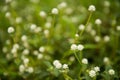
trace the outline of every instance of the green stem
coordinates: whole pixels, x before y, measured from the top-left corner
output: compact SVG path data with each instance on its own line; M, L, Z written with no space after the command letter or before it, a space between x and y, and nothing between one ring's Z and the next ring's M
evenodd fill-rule
M89 22L92 15L92 12L90 12L89 16L85 25L85 28L87 26ZM83 33L85 29L83 29L80 34L80 38Z
M65 73L63 73L63 75L65 79L66 80L74 80L72 78Z
M80 64L81 66L81 63L79 59L79 57L78 57L76 52L74 52L74 54L76 58Z

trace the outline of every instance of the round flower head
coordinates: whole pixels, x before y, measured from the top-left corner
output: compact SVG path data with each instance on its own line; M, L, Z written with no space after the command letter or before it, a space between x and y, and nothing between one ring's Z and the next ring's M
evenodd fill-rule
M95 22L95 24L99 25L103 22L99 19L96 19Z
M62 68L62 64L58 61L60 60L55 60L54 59L53 64L55 67L56 68L58 69Z
M94 70L97 72L101 70L100 69L97 65L95 68L94 66Z
M15 31L13 27L9 27L8 29L8 33L13 33Z
M47 14L46 15L45 11L40 11L39 14L40 17L45 18Z
M90 5L88 9L91 13L92 12L96 10L95 6L94 5Z
M79 49L81 52L84 48L84 46L80 44L77 46L78 51Z
M57 8L53 8L51 12L53 14L58 14L59 12Z
M91 77L95 77L96 76L96 72L94 70L90 70L89 73L90 78Z
M77 49L77 45L76 44L72 44L71 46L71 50L76 50Z
M114 75L115 73L116 72L112 69L111 69L107 72L111 75Z
M63 69L68 69L69 68L67 64L63 64Z
M117 31L120 31L120 26L118 26L116 27Z
M80 25L79 26L79 30L84 30L85 28L86 27L82 24Z
M88 64L88 60L85 58L83 58L82 61L83 64Z

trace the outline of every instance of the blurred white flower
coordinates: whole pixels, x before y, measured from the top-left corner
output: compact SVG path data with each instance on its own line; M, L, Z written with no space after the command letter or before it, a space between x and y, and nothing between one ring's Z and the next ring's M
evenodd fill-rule
M59 12L57 8L53 8L51 12L51 13L56 15L56 14L60 13Z
M83 64L88 64L88 62L87 58L83 58L82 61Z
M46 22L45 25L46 28L50 28L52 24L50 23L52 22Z
M92 12L96 10L95 6L94 5L90 5L88 9L88 10Z
M2 49L3 53L6 53L8 51L7 47L3 47Z
M13 33L15 31L13 27L9 27L8 29L8 33Z
M110 2L107 0L104 1L104 6L107 7L111 6L110 5Z
M33 67L29 67L25 70L28 71L29 73L33 73L34 71Z
M17 17L15 21L17 22L15 23L19 23L18 24L22 22L22 18L21 17Z
M116 72L112 69L111 69L107 72L111 75L114 75L115 73Z
M29 63L29 59L28 58L24 58L23 61L25 65Z
M43 58L43 54L40 54L40 52L37 56L38 59L42 59Z
M53 64L55 67L56 68L58 69L62 68L62 64L58 61L60 60L55 60L54 59Z
M80 43L77 47L78 50L82 51L84 48L85 47L81 44Z
M90 33L93 37L94 36L96 35L96 31L93 29L91 29Z
M6 12L5 16L6 18L10 18L11 17L11 13L10 12Z
M120 26L117 26L116 29L118 31L120 31Z
M67 3L65 2L61 2L57 7L60 9L62 9L66 7L67 5Z
M28 55L29 54L29 50L28 49L24 49L22 53L25 55Z
M79 30L84 30L85 29L85 25L81 24L80 26L79 24Z
M100 36L95 36L94 40L95 38L95 42L100 42L101 39Z
M75 34L75 37L78 38L79 36L79 34Z
M39 14L40 17L45 18L47 15L45 11L40 11Z
M94 66L94 70L97 72L101 70L100 69L97 65L95 68Z
M102 22L100 19L96 19L95 22L95 24L99 25L103 23Z
M45 51L45 47L41 46L39 49L40 52L44 52Z
M71 46L71 50L77 50L77 45L76 44L72 44Z
M22 74L25 70L25 66L23 64L19 66L19 70Z
M103 62L105 63L109 63L109 58L108 57L104 57Z
M45 29L47 30L44 30L44 33L47 38L49 35L49 30Z
M105 37L104 35L104 40L105 42L109 42L110 41L110 37L106 35Z
M36 49L35 51L34 49L33 54L37 56L39 53Z
M26 35L22 35L21 39L24 43L25 42L27 41L27 36Z
M35 24L31 24L30 29L32 31L34 31L36 29L37 25Z
M93 78L94 77L96 76L96 72L94 70L90 70L89 72L89 76Z
M63 69L68 69L69 68L67 64L63 64Z

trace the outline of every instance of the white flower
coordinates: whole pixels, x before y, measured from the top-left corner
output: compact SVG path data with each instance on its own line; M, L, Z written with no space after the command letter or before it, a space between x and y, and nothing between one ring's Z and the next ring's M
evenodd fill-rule
M86 27L82 24L80 25L79 26L79 30L84 30L85 28Z
M107 7L111 6L110 5L110 2L107 0L104 1L104 6Z
M92 12L96 10L95 6L94 5L90 5L88 9L88 10Z
M94 70L97 72L101 70L100 69L97 65L95 68L94 66Z
M29 63L29 59L28 58L24 58L23 60L24 64L28 64Z
M71 46L71 50L77 50L77 45L76 44L72 44Z
M39 16L41 16L43 18L45 18L47 14L46 15L45 11L41 11L39 12Z
M34 70L33 67L28 67L27 70L29 73L33 73Z
M43 54L38 54L37 58L40 59L44 58L43 57Z
M67 64L63 64L63 69L68 69L69 68Z
M114 75L115 73L116 72L112 69L111 69L107 72L111 75Z
M40 53L41 52L44 52L45 50L45 48L43 46L39 48Z
M66 7L67 5L67 3L65 2L61 2L58 6L59 9L62 9Z
M41 27L36 27L34 31L36 33L38 33L43 30L42 29Z
M54 64L55 68L59 69L62 68L62 64L58 61L60 60L57 60L53 61L53 66Z
M6 18L10 18L11 17L11 13L10 12L6 12L5 16Z
M105 37L104 35L104 40L105 42L109 42L110 41L110 37L106 35Z
M94 38L96 42L99 42L101 40L100 36L95 36L95 38Z
M24 34L21 38L21 39L23 42L27 41L27 36L25 35Z
M44 33L47 38L49 35L49 30L45 29L47 30L44 30Z
M36 24L31 24L30 28L32 32L33 29L33 32L36 28L37 27Z
M8 29L8 33L13 33L15 31L13 27L9 27Z
M109 63L109 58L108 57L104 57L103 62L105 63Z
M80 43L77 47L78 50L82 51L84 48L85 47L81 44Z
M120 26L117 26L116 29L118 31L120 31Z
M17 43L13 45L13 48L18 49L19 49L20 45L19 47L19 43L18 45Z
M28 49L24 49L22 53L25 55L28 55L29 54L29 50Z
M50 28L52 24L50 23L52 22L46 22L45 25L46 28Z
M40 53L36 50L34 51L33 52L34 55L38 55Z
M94 36L96 35L96 32L93 28L90 32L91 35Z
M21 23L22 22L22 18L21 17L17 17L16 19L16 23Z
M94 70L90 70L89 73L90 78L91 77L95 77L96 76L96 72Z
M51 12L53 14L58 14L59 12L57 8L53 8Z
M22 74L25 70L25 66L24 65L20 65L19 68L19 70Z
M99 19L96 19L95 22L95 24L99 25L103 22Z
M79 37L79 34L75 34L75 37Z
M88 64L88 62L87 58L83 58L82 61L83 64Z

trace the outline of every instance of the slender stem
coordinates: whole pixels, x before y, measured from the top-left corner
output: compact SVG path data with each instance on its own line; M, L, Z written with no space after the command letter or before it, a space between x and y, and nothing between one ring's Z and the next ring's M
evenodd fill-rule
M79 57L78 57L76 52L74 52L74 54L76 58L80 64L81 66L81 63L79 59Z
M65 73L63 73L63 75L65 79L66 80L74 80L72 78Z
M85 25L85 28L87 26L89 22L92 15L92 12L90 12L89 16ZM80 38L83 33L85 29L83 29L80 34Z

